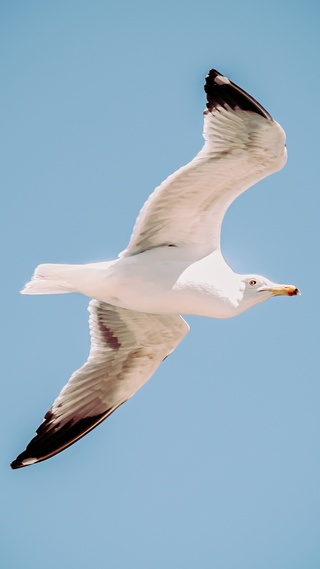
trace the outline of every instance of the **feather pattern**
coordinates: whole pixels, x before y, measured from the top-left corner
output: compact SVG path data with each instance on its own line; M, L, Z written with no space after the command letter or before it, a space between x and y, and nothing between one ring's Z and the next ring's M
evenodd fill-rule
M25 451L18 456L11 466L17 468L44 460L60 452L78 440L108 417L111 413L132 396L154 373L164 358L170 354L188 332L189 327L181 316L146 314L115 307L92 299L89 305L89 323L91 338L91 346L88 360L79 370L75 371L54 402L51 409L47 413L35 436L28 445Z
M205 89L207 93L207 108L204 113L204 146L193 160L170 176L152 193L142 208L138 217L127 249L121 253L120 257L135 255L148 249L165 245L170 245L193 247L199 251L199 258L220 247L220 235L223 218L230 204L243 192L256 182L283 167L286 160L285 137L284 131L254 99L243 90L214 70L211 70L206 79Z

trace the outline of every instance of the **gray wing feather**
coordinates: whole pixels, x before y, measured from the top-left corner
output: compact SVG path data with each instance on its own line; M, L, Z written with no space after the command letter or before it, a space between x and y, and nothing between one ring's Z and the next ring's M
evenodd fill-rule
M89 323L91 338L91 347L87 362L73 374L54 402L37 431L37 435L31 441L24 452L20 454L12 464L12 468L18 468L44 460L60 452L78 440L100 423L129 398L151 377L164 358L171 353L188 332L190 326L179 316L145 314L116 307L92 299L89 305Z
M167 178L150 196L142 208L138 217L127 249L121 253L122 257L134 255L148 249L166 245L174 245L180 247L191 247L199 251L199 258L220 247L220 235L223 218L230 204L243 192L255 183L284 166L286 160L285 135L282 129L271 117L263 107L248 94L215 70L211 70L206 80L207 106L204 115L204 133L205 143L202 149L192 161Z

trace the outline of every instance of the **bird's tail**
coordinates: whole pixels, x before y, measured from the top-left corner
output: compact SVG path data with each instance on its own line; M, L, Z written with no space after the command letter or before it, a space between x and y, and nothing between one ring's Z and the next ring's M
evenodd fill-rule
M31 280L26 284L20 294L36 295L43 294L61 294L65 293L76 292L74 275L77 265L59 264L40 264L35 270Z

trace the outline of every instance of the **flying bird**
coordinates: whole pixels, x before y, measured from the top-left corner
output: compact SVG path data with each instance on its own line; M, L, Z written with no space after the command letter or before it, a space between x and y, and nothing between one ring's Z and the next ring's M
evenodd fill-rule
M78 292L91 298L88 309L91 344L88 360L79 370L75 371L54 402L30 443L10 466L15 469L48 459L74 443L103 421L148 381L160 364L176 347L190 330L181 314L198 315L216 318L232 317L273 296L282 295L291 296L301 294L294 285L277 284L262 276L254 274L237 274L226 264L220 249L221 226L227 208L238 196L255 183L282 168L286 161L285 133L281 127L255 99L216 70L210 70L204 87L208 101L204 113L204 146L192 161L167 178L150 196L140 211L128 246L115 260L88 264L42 264L37 267L31 281L26 284L21 294L54 294Z

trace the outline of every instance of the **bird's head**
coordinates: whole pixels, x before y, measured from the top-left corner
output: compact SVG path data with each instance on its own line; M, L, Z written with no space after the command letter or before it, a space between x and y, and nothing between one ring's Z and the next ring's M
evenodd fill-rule
M241 279L243 292L242 303L245 309L274 296L295 296L301 294L299 290L295 285L283 284L278 284L271 281L265 277L258 275L243 275Z

